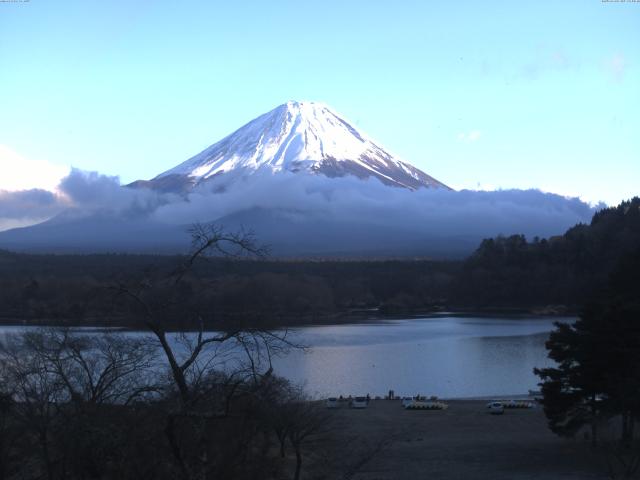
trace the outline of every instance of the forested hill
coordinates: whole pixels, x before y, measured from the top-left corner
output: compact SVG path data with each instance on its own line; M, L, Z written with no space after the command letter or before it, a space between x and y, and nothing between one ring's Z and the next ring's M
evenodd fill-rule
M635 198L616 207L599 211L588 225L577 225L561 236L529 241L521 235L484 240L474 254L463 262L418 260L354 261L265 260L261 261L212 259L198 263L190 274L184 294L186 305L195 302L218 319L238 319L253 322L297 323L331 321L344 314L421 313L434 310L499 311L526 311L553 313L577 313L589 299L605 287L609 274L622 260L640 256L640 198ZM175 269L185 258L177 256L110 255L29 255L0 251L0 322L96 324L131 324L114 299L114 285L155 282ZM177 327L182 326L176 316Z
M527 307L558 304L575 310L605 285L609 275L623 257L637 255L640 250L640 198L636 197L617 206L597 211L589 225L579 224L568 230L564 235L545 239L535 238L529 242L521 234L484 240L476 251L465 263L454 288L459 302L465 305Z

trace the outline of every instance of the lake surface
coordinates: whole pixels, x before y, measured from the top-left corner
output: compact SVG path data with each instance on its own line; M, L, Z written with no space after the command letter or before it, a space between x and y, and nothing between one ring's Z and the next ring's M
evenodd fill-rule
M308 327L294 331L295 338L312 347L308 352L294 352L274 362L276 372L294 381L304 383L307 393L319 397L346 395L386 395L391 388L398 395L436 395L442 398L482 397L526 394L529 389L537 389L538 378L533 373L533 367L551 366L553 362L547 358L544 344L555 321L574 322L575 318L528 318L510 319L455 317L422 318L361 324Z
M296 350L273 360L275 373L303 385L309 394L316 397L359 395L384 396L392 389L398 395L435 395L442 398L457 398L523 395L530 389L537 389L538 378L533 373L533 368L553 365L547 357L544 345L554 321L573 322L576 318L500 318L441 316L432 318L376 321L369 323L306 327L290 330L289 339L309 347L306 351ZM0 334L20 331L26 327L0 327ZM127 335L151 335L145 332L128 332ZM220 352L216 354L223 358L230 352Z

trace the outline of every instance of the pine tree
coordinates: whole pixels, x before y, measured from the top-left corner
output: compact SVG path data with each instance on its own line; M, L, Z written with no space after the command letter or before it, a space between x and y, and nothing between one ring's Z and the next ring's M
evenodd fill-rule
M635 253L624 257L612 274L607 289L600 298L592 300L584 310L579 320L571 325L557 323L546 345L551 359L557 363L557 367L533 370L542 380L543 405L551 430L561 435L571 436L590 423L593 443L597 441L597 422L619 416L622 421L622 441L628 445L633 441L635 420L640 418L640 293L637 289L640 284L640 248Z

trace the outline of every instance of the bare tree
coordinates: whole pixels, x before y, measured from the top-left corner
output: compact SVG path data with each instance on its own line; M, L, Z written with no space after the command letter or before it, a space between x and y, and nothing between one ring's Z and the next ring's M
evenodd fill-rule
M133 286L121 284L116 287L118 295L127 299L131 313L142 327L150 332L157 341L165 358L179 402L179 408L167 412L165 433L170 449L183 478L203 477L205 472L214 468L209 446L216 427L211 421L224 419L231 414L232 398L256 396L272 373L272 358L293 346L287 337L287 332L274 332L254 325L240 324L229 325L216 322L215 313L207 302L207 287L200 281L191 283L193 271L202 260L209 256L238 259L242 257L263 258L267 253L266 248L258 246L251 232L229 233L216 224L198 225L191 228L192 242L191 252L180 266L166 276L146 279ZM240 442L235 456L239 459L249 451L247 442ZM225 404L222 409L211 399L212 395L221 398L219 392L224 392ZM179 329L182 333L170 335L171 329ZM189 424L190 435L183 433ZM215 386L211 380L223 381ZM199 290L191 290L194 283ZM224 375L213 375L222 371Z
M51 435L59 406L68 400L64 386L60 379L51 373L49 366L43 358L24 348L24 338L20 336L14 336L6 339L0 346L0 352L5 368L5 380L11 387L11 393L12 399L15 403L15 417L29 433L33 435L38 446L43 469L47 478L53 480L56 455L52 450Z
M187 300L180 290L187 276L199 260L211 254L228 258L247 256L262 258L267 254L266 248L257 245L251 232L229 233L216 224L196 224L190 231L192 238L192 251L180 266L167 276L154 282L144 281L133 287L122 284L118 285L117 292L130 300L133 314L144 328L151 332L157 340L165 356L175 385L179 393L183 408L189 409L193 400L192 395L193 381L201 377L203 372L211 368L214 360L220 360L220 354L229 358L232 352L243 351L257 376L258 359L266 356L268 365L266 371L271 370L270 360L273 353L287 345L286 334L281 335L259 329L237 325L219 332L205 332L205 319L211 319L214 313ZM182 334L177 338L181 348L179 352L168 338L168 327L181 325L196 326L194 334ZM209 354L203 364L201 355L206 349Z
M143 339L129 338L122 334L110 332L85 334L73 332L66 328L51 328L22 334L21 342L23 351L39 358L49 374L64 386L68 398L76 404L126 404L149 392L157 391L158 387L154 381L154 361L156 354L155 348Z
M247 324L223 325L214 322L214 313L208 304L206 283L194 275L193 271L208 254L236 258L245 254L260 258L266 251L256 246L251 235L243 233L229 235L217 226L195 226L193 232L193 251L177 269L164 276L151 277L135 284L119 284L116 289L119 299L125 299L130 312L150 335L86 332L63 329L30 330L7 339L1 346L0 355L10 393L8 408L29 434L22 453L30 459L37 444L40 461L28 472L35 477L60 478L92 478L112 472L122 478L136 478L135 470L152 475L161 472L171 478L256 478L263 468L274 479L282 467L269 446L272 433L263 405L281 404L286 395L282 380L273 374L273 358L295 345L287 337L287 331L273 331ZM290 428L293 444L299 445L307 437L304 428ZM145 418L147 423L133 433L129 427L132 418ZM147 458L157 458L158 468L144 466ZM136 452L143 452L143 459L138 462ZM132 441L131 434L145 442Z
M8 383L6 363L0 358L0 480L7 478L7 473L9 466L11 454L13 437L12 420L12 411L14 407L14 402L10 384Z
M114 333L84 334L63 329L38 329L12 335L5 339L0 349L5 385L10 386L9 397L12 415L35 439L41 453L42 464L48 478L58 475L64 476L69 467L83 469L82 463L99 463L104 460L97 451L90 455L91 443L104 444L104 439L109 437L109 429L103 426L111 422L108 417L113 406L123 406L157 389L153 377L152 361L156 351L146 342Z
M327 413L317 402L313 402L308 398L301 394L296 400L288 404L285 410L290 419L287 431L287 435L295 453L296 461L294 480L299 480L302 471L303 453L303 445L310 437L319 435L328 431L330 418Z
M292 385L288 380L274 376L267 383L263 397L263 416L278 440L279 454L282 459L286 457L285 445L288 440L292 447L296 458L294 479L299 480L302 471L303 455L303 446L310 438L322 436L331 430L331 418L326 409L321 406L319 402L314 401L305 394L300 386Z

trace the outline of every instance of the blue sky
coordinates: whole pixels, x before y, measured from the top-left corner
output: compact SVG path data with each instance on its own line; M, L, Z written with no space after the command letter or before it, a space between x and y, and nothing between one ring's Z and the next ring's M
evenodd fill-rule
M0 189L45 186L69 166L120 176L123 182L152 177L205 148L253 118L290 99L324 101L394 153L455 188L532 188L613 203L640 193L640 3L592 0L553 2L503 2L349 1L297 2L62 1L31 0L23 3L0 3Z

